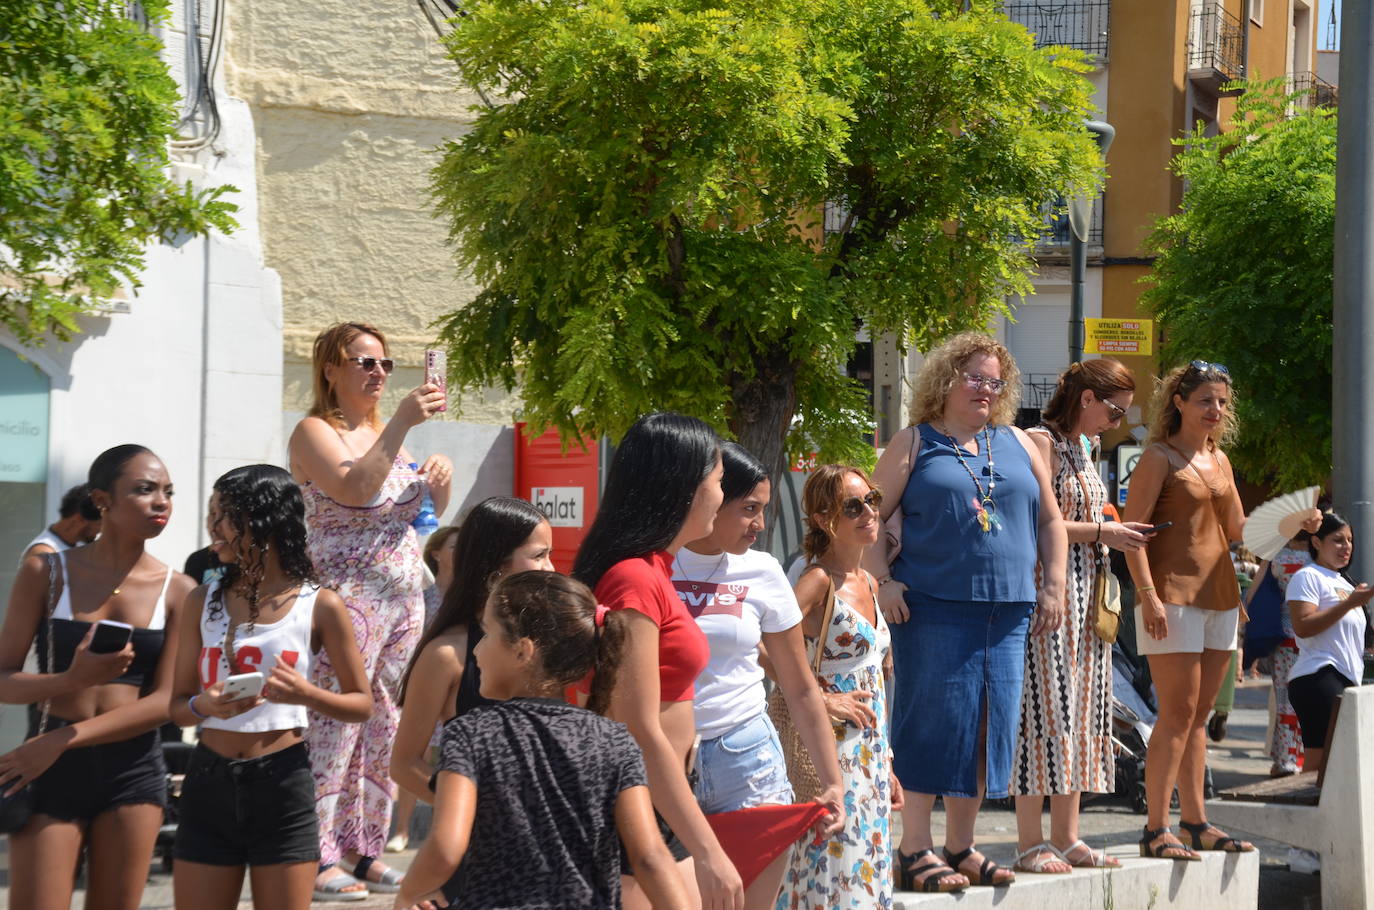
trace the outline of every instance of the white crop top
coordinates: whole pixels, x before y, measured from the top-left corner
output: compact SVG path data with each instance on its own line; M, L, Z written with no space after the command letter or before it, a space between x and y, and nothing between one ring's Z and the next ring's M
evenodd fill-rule
M278 661L287 663L308 679L310 670L313 609L319 590L319 586L303 585L296 601L284 617L274 623L255 623L250 631L247 624L240 624L236 630L234 644L235 667L230 670L223 647L228 627L228 611L215 601L219 595L220 579L208 583L200 624L202 644L197 664L202 690L231 675L254 672L269 675ZM210 717L202 722L202 728L228 730L238 732L266 732L307 727L307 710L304 706L282 704L265 701L253 709L230 719Z

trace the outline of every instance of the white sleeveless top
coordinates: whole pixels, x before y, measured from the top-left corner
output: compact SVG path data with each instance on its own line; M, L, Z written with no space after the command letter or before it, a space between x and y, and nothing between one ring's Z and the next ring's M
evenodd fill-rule
M202 690L231 675L254 672L269 675L279 660L291 665L303 676L310 677L311 644L314 605L320 588L314 585L303 585L295 603L283 618L274 623L255 623L250 631L247 624L241 624L236 628L234 644L235 667L231 670L222 649L229 624L227 610L214 599L219 595L220 579L215 579L208 584L200 625L202 644L197 666ZM229 719L210 717L202 722L202 728L228 730L238 732L266 732L307 727L307 710L304 706L280 704L264 701L258 707Z

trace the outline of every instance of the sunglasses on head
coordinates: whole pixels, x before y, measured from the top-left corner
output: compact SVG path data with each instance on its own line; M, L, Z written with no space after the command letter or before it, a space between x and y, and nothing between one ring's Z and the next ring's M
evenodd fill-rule
M841 514L847 519L856 519L863 514L865 507L872 508L876 513L880 509L883 497L879 490L873 489L864 498L854 497L849 497L841 503Z
M1189 370L1201 374L1215 373L1228 377L1230 376L1228 368L1224 364L1205 361L1203 360L1192 360L1189 365Z
M383 371L388 375L393 372L395 365L393 360L389 358L380 358L359 356L345 357L345 362L352 362L357 364L366 372L372 372L376 367L380 365Z

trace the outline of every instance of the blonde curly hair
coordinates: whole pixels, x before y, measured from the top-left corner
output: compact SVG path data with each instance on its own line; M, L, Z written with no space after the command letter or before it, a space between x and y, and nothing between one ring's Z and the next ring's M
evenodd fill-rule
M979 332L964 332L949 338L927 355L915 380L913 401L910 412L910 424L916 424L942 420L946 400L956 384L963 382L963 370L974 356L995 356L1000 364L1000 378L1006 382L1005 388L992 404L989 423L993 425L1011 425L1017 414L1021 393L1020 372L1009 350L994 338Z
M1232 441L1238 429L1236 413L1236 392L1229 373L1209 369L1202 371L1189 365L1175 368L1156 381L1152 404L1152 417L1146 444L1166 441L1181 428L1181 413L1173 401L1175 393L1187 401L1201 385L1213 382L1225 382L1230 393L1218 427L1210 437L1213 445L1224 447Z

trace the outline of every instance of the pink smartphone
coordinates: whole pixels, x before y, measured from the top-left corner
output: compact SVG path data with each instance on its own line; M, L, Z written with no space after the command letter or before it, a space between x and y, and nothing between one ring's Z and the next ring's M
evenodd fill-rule
M424 353L425 363L425 378L427 383L436 386L445 396L445 401L438 411L447 411L447 384L446 355L444 351L435 349L426 349Z

